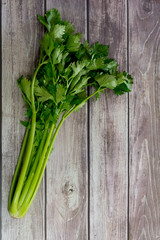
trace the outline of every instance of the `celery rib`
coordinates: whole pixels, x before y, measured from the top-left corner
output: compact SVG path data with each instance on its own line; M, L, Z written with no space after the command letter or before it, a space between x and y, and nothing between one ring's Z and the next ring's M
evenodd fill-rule
M26 131L22 146L18 161L15 172L12 182L10 191L8 204L8 208L10 208L11 203L13 195L14 189L15 191L15 187L18 177L19 173L23 158L23 156L25 149L28 137L29 130L29 126L28 126Z
M30 185L32 181L34 174L35 171L39 160L40 155L42 152L43 148L46 138L48 131L48 123L44 131L43 137L40 144L35 160L33 165L31 169L26 182L21 194L18 204L18 208L22 205L28 191L29 191Z

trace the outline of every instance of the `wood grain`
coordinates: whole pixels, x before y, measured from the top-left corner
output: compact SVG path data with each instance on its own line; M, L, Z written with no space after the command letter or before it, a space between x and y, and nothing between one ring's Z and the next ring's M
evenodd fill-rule
M47 240L83 240L88 240L88 221L87 208L88 204L87 189L88 189L87 182L88 177L87 156L87 117L86 106L78 113L73 113L73 115L66 120L59 133L54 146L55 149L47 166L47 204L46 208L47 210L46 214L47 218ZM56 0L47 0L47 9L57 8L60 12L63 19L70 20L72 24L74 24L76 30L85 33L85 1L76 0L76 1L71 0L67 1L63 0L60 1Z
M129 149L130 155L130 240L156 240L160 239L160 158L160 149L159 151L160 141L159 135L160 131L160 13L160 3L158 0L154 1L136 1L129 1L129 9L130 51L129 55L130 59L130 71L134 77L134 87L130 97L130 151Z
M134 86L129 98L129 107L127 94L117 98L112 91L106 91L106 95L102 95L96 103L92 98L87 113L87 106L67 119L61 129L55 143L53 152L47 165L46 178L46 190L44 180L28 213L23 219L17 220L10 218L7 209L9 191L24 134L24 127L20 125L19 121L24 119L25 107L16 80L22 74L26 75L33 73L38 56L39 42L43 34L43 27L38 23L36 15L44 13L44 0L30 0L26 1L16 0L2 0L2 125L2 227L1 232L2 240L39 240L145 240L160 240L160 136L160 30L160 2L156 0L152 1L146 0L140 1L122 0L118 1L102 0L88 0L89 8L87 12L87 2L80 0L75 1L71 0L46 0L46 9L57 8L64 19L68 19L75 25L76 31L82 31L87 37L87 17L89 21L89 39L90 43L97 41L110 45L110 56L118 60L121 70L127 69L127 19L129 29L128 50L129 71L134 77ZM129 220L128 217L128 196L129 198ZM89 113L89 126L86 125ZM90 158L88 167L88 150ZM129 108L129 123L128 120L128 106ZM128 147L128 133L129 135L129 150ZM89 133L89 147L87 141ZM88 185L90 190L88 197Z
M37 21L37 13L43 14L43 1L36 1L32 0L26 1L15 0L11 1L7 0L3 0L2 3L2 80L2 110L3 114L2 119L2 149L3 153L2 160L2 234L2 240L33 239L44 239L44 201L43 188L42 184L36 197L28 213L24 218L19 220L13 219L9 216L7 208L9 191L14 171L18 158L24 133L24 127L20 125L20 120L24 120L24 114L26 110L20 91L17 85L17 78L24 74L24 75L33 73L35 60L38 55L38 41L42 35L43 29Z
M90 239L105 240L123 240L127 239L127 213L128 183L127 179L128 169L127 127L128 123L127 116L127 95L119 97L116 97L113 92L107 90L106 94L100 97L96 103L92 98L90 109ZM127 6L126 1L108 1L103 0L99 1L93 0L89 0L89 39L90 43L97 41L110 45L110 56L116 58L120 65L120 69L126 69L127 53Z

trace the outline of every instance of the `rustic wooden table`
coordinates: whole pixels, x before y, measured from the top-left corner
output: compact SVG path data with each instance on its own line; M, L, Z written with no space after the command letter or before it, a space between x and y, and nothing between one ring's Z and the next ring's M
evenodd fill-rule
M160 235L160 130L160 0L111 0L31 0L25 1L17 0L1 0L2 12L2 114L2 171L1 240L116 240L160 240ZM37 195L28 213L24 218L19 220L11 219L7 210L8 193L24 134L24 127L18 122L23 118L25 107L16 80L20 75L33 73L39 49L39 41L43 35L44 29L37 20L37 14L44 14L46 9L56 8L61 12L63 19L69 19L75 26L77 31L83 32L90 43L97 41L110 45L110 56L116 58L120 64L120 69L128 70L134 77L134 85L132 93L117 98L112 92L108 91L95 104L94 99L78 113L72 115L64 124L55 143L55 150L49 160L44 178Z

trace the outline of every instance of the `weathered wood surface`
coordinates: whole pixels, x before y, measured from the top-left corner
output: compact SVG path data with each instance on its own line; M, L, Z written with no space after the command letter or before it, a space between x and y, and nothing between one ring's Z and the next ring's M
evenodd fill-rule
M19 220L12 219L9 215L7 209L9 190L17 161L24 133L24 128L19 121L24 119L25 107L20 91L17 85L17 79L22 74L26 75L33 72L34 68L35 59L37 59L38 53L38 41L43 34L43 28L38 23L36 14L43 13L43 2L34 0L24 1L15 0L11 1L7 0L3 0L2 3L2 76L2 134L2 149L3 153L2 160L2 231L2 240L30 239L44 239L44 201L43 184L42 184L36 197L26 217Z
M42 0L16 1L2 0L2 98L2 213L1 220L2 224L1 235L2 240L42 240L160 240L160 169L159 165L160 155L159 147L160 143L160 87L159 83L160 67L160 4L159 0L150 1L130 0L113 1L105 0L98 1L94 0L67 0ZM110 56L116 58L120 65L120 69L127 69L127 64L135 80L133 90L129 97L129 107L127 95L116 97L111 91L107 91L96 103L91 99L89 108L85 107L79 112L67 119L59 133L54 146L55 149L48 162L45 181L43 181L36 197L28 213L23 219L15 220L10 218L7 209L8 196L12 178L17 161L19 152L24 134L24 128L19 124L19 120L23 119L25 108L20 92L17 86L16 79L22 74L26 75L32 73L38 56L38 42L43 34L43 27L38 23L36 14L44 14L45 9L57 8L61 12L63 19L69 19L75 26L76 30L85 33L86 38L88 34L90 43L97 41L110 45Z
M135 82L132 93L130 95L130 140L129 144L130 181L129 204L130 208L130 240L160 240L160 154L160 140L159 136L160 132L160 1L133 1L129 0L129 7L129 65L130 71L134 76Z
M127 95L120 97L115 96L112 91L106 91L106 94L101 96L99 100L96 103L92 98L90 110L90 239L103 240L109 239L119 240L123 240L127 239L127 213L128 183L127 179L128 169L128 151L127 144L128 140L127 136L128 120L128 106ZM89 0L89 39L91 43L98 41L111 46L110 56L117 59L120 65L121 70L127 68L127 5L125 0L117 2L118 1L103 1Z
M88 174L87 157L87 110L86 105L79 113L75 113L65 120L65 122L60 131L55 143L53 153L47 166L47 192L46 220L47 240L54 240L52 239L60 240L64 239L69 240L74 239L81 240L79 239L88 240L88 211L87 213L88 199L87 193L88 187L87 179ZM85 35L85 1L78 0L76 1L71 0L67 1L63 0L47 0L47 9L57 8L60 12L63 19L68 19L75 27L76 31L83 32Z

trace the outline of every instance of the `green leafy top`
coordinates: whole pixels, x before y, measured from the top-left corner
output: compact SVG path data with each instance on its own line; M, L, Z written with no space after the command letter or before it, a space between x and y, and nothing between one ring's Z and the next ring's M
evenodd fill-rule
M39 20L46 28L46 32L40 43L40 53L39 68L37 72L34 87L34 103L37 114L36 121L43 125L48 121L57 123L58 116L62 113L66 116L72 111L77 110L85 104L85 103L90 97L87 96L86 89L87 86L93 86L95 90L96 99L98 98L100 92L107 88L113 90L117 95L121 95L126 92L130 92L133 81L131 76L128 73L124 72L119 73L117 69L118 65L116 61L113 59L108 58L109 46L106 46L97 42L90 46L88 42L81 43L82 34L74 32L74 28L70 22L61 20L60 14L56 9L48 11L45 15L45 17L38 15ZM24 99L28 105L28 112L31 112L32 106L33 104L31 100L31 92L32 78L25 78L21 77L18 81L18 84L23 94ZM28 117L31 118L31 113Z

